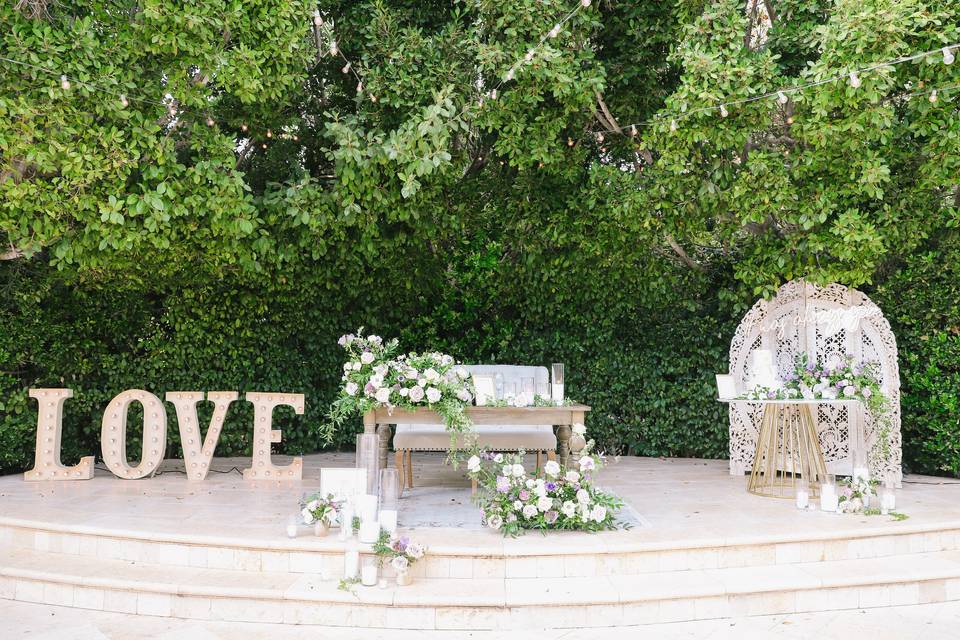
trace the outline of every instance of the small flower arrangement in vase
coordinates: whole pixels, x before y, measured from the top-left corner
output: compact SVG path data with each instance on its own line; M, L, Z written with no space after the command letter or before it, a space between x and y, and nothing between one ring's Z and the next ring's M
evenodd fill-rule
M304 498L300 501L302 521L307 525L314 524L315 535L324 536L328 533L329 527L337 521L342 507L342 501L337 499L333 494L322 496L315 494Z
M411 541L407 538L391 534L387 530L382 530L379 539L372 548L380 563L388 562L395 571L398 586L408 586L411 582L410 569L413 564L424 557L426 550L422 545Z
M838 511L844 513L859 513L863 512L869 508L871 499L876 495L875 487L880 483L861 476L855 476L848 480L842 482L842 488L839 493L838 500Z

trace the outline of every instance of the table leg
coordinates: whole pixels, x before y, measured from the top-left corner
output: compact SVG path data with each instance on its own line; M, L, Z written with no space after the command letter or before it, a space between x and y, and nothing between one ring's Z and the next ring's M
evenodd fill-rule
M364 433L375 433L376 424L375 421L375 411L368 411L363 415Z
M556 434L558 443L558 450L561 466L566 467L569 462L569 456L570 452L569 445L570 438L572 434L572 430L571 425L567 424L568 425L558 425Z
M391 441L392 429L390 424L381 424L376 426L376 431L378 435L379 457L379 468L384 470L387 466L387 462L390 442Z

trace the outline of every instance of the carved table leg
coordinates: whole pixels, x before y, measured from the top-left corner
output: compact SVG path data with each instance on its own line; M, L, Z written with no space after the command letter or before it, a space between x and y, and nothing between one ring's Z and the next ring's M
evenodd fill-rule
M381 424L376 427L379 439L378 443L379 447L379 468L384 470L387 466L388 455L392 432L391 424Z
M375 433L376 424L375 421L375 411L368 411L363 415L364 433Z
M558 425L557 430L558 450L561 466L566 467L569 462L569 453L570 455L569 443L572 432L571 425Z

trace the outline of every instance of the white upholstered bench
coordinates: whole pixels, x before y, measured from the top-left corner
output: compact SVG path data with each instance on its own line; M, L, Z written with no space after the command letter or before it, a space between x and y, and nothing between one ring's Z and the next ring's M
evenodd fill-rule
M478 445L491 451L508 452L523 450L537 453L537 466L541 468L542 454L546 454L549 459L555 459L557 447L557 439L552 425L497 425L475 425ZM393 439L397 467L401 472L402 484L408 488L413 486L412 455L414 451L449 451L451 444L450 436L442 424L396 424ZM534 378L535 389L544 384L549 384L549 375L547 367L506 365L465 365L470 374L501 374L506 388L515 383L519 389L522 378ZM464 446L461 438L457 446Z

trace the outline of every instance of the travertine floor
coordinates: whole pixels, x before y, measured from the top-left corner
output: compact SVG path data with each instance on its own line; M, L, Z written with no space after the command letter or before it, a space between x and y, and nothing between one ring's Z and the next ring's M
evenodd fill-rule
M119 614L0 600L0 636L5 639L62 640L307 640L325 639L376 640L387 637L393 640L453 640L463 638L479 640L514 640L518 638L550 640L608 640L612 637L642 640L848 640L855 637L873 640L948 640L957 638L960 625L960 602L846 611L768 616L603 629L568 630L537 632L494 632L371 630L245 623L209 622Z
M635 525L629 530L603 534L603 542L585 533L552 534L551 545L584 544L691 546L758 539L780 541L880 532L903 531L960 523L960 482L910 475L898 493L898 509L911 517L899 523L882 516L847 516L794 509L792 501L758 497L745 492L746 478L728 476L726 461L679 459L624 458L612 461L599 475L599 484L620 494L631 508L624 516ZM237 472L213 473L202 483L191 482L175 470L177 461L165 463L166 472L156 478L133 481L121 480L100 469L91 481L28 483L19 475L0 477L0 518L49 522L102 530L121 530L263 541L281 538L289 516L295 512L301 494L318 489L320 466L352 466L353 453L331 453L306 456L303 482L256 482L243 480ZM422 454L416 457L415 489L406 493L401 503L400 525L407 529L422 529L419 535L428 544L504 545L499 535L480 527L479 511L470 501L469 485L462 466L457 471L443 464L443 455ZM214 466L223 472L250 464L247 459L217 459ZM505 544L542 544L540 535L534 534Z

